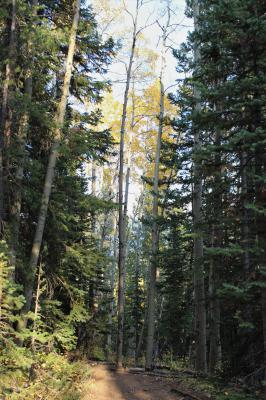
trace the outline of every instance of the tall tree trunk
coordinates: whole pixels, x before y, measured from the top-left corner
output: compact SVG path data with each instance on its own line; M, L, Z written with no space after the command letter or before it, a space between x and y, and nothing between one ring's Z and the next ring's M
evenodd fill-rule
M122 117L121 121L120 138L119 170L119 175L118 179L119 185L119 224L118 228L119 244L118 267L118 327L117 340L116 363L117 368L122 368L123 348L124 313L125 289L125 269L126 247L126 220L127 204L124 199L123 192L124 170L124 143L127 112L128 97L131 78L132 67L134 58L137 35L137 25L139 5L139 1L137 0L136 3L136 16L133 23L133 28L132 43L128 68L127 69L126 86L124 94Z
M32 332L31 347L34 352L35 350L35 342L37 331L37 322L38 314L40 307L39 303L40 299L41 291L41 275L42 273L41 264L38 269L37 282L36 294L34 311L33 326Z
M135 92L134 94L135 87L134 80L133 78L132 87L132 109L130 127L128 144L127 153L127 167L125 183L125 191L124 208L124 212L125 232L127 229L127 216L128 206L129 188L130 182L131 162L131 149L135 119Z
M157 328L156 341L155 339L154 352L154 361L156 364L156 359L157 359L159 354L160 336L159 331ZM164 297L165 296L161 295L161 299L158 301L159 305L158 320L157 324L159 325L163 315L164 307Z
M125 234L125 241L127 241L127 220L128 206L129 190L130 182L131 162L131 152L132 136L132 132L134 121L134 112L132 112L132 117L131 128L129 132L129 140L127 152L127 166L125 183L125 187L124 206L124 214Z
M117 248L118 230L118 226L117 215L113 213L112 220L113 241L110 241L110 247L112 243L112 258L110 274L110 293L109 310L108 323L107 342L106 340L107 346L107 361L109 358L109 354L113 344L113 334L112 336L113 331L112 326L113 322L113 318L115 315L115 274L117 263ZM111 187L111 196L113 192L113 197L118 204L118 192L116 186L116 180L118 177L115 172L113 179Z
M11 243L12 265L16 266L17 246L18 248L21 207L22 197L22 182L24 173L25 155L25 146L28 134L29 126L29 112L28 107L22 115L20 119L18 131L18 146L19 160L17 168L15 172L15 182L13 190L13 197L10 211L11 229ZM26 71L25 76L24 92L27 103L30 103L32 98L32 75L33 65L32 42L32 31L27 44L27 51L30 62L29 66ZM37 13L38 0L32 0L32 16L35 17Z
M113 240L113 253L111 266L110 277L110 298L108 322L109 328L108 326L107 343L107 359L108 359L110 348L111 350L112 344L112 323L115 311L114 302L115 279L115 268L117 264L117 231L116 222L114 219L114 228L115 230Z
M139 335L136 352L135 360L136 366L140 357L143 343L145 327L146 325L148 312L148 308L146 306L144 314L144 319L142 327Z
M69 92L70 82L72 74L73 62L73 58L75 49L76 39L80 10L80 0L75 0L73 3L74 12L72 25L70 33L68 53L67 55L65 72L61 98L57 110L54 122L55 123L54 140L51 148L45 180L40 209L36 230L33 242L29 266L30 270L30 279L25 289L26 302L23 308L23 314L27 313L30 310L32 298L34 274L38 263L47 213L55 171L56 163L58 157L60 144L62 137L62 129L64 122L65 114Z
M135 305L136 309L139 309L140 305L139 290L140 268L140 252L141 250L140 243L141 225L139 224L137 231L136 245L136 249L135 270L135 278L134 276L135 284L135 289L134 287L135 293ZM139 337L139 326L140 320L139 322L139 317L136 312L135 314L134 323L134 349L135 359L136 361L136 356Z
M140 353L142 348L144 333L145 328L147 320L147 307L146 305L144 312L144 317L142 326L140 332L139 331L139 326L141 325L141 321L137 318L135 320L136 339L135 360L135 364L136 366L140 357ZM141 249L140 245L141 233L141 227L139 224L137 235L137 255L135 267L135 282L136 286L135 287L136 293L140 293L139 292L139 281L141 269L140 264L140 255ZM137 207L141 210L143 210L144 201L145 195L145 184L144 182L142 191L140 195L139 202ZM140 299L138 298L138 294L137 295L137 305L140 304ZM144 281L147 282L147 280L145 277ZM136 211L136 216L137 214L137 209Z
M209 277L209 300L210 304L209 315L210 320L209 323L209 339L210 343L209 356L209 370L212 375L215 371L219 366L221 362L221 348L220 325L220 301L217 294L217 291L219 279L217 270L219 266L217 261L217 257L212 257L210 262ZM217 241L215 229L213 227L212 236L212 246L217 248Z
M195 338L196 352L195 367L197 371L207 373L206 344L206 317L205 294L204 276L203 257L203 240L201 228L202 218L202 213L201 209L202 205L202 183L201 164L195 156L193 176L194 181L192 205L193 211L194 239L194 261L193 265L194 279L195 309ZM198 0L194 0L193 6L194 22L195 31L198 30L199 7ZM195 127L194 132L194 153L197 153L201 147L200 134L199 130ZM200 95L199 90L194 86L194 96L196 101L195 112L201 112ZM194 49L194 58L196 64L200 57L198 44L196 42Z
M262 312L263 330L263 355L264 353L263 360L265 366L266 364L266 291L264 287L262 290L261 296ZM265 282L264 283L265 285Z
M243 262L244 272L247 279L250 272L250 252L249 254L250 245L249 218L247 206L248 202L248 189L247 166L247 155L246 151L243 151L240 156L240 165L242 173L241 174L241 184L242 210L243 208L242 215L242 237L244 253L243 256Z
M221 261L221 256L214 255L211 259L210 263L209 280L209 294L210 308L209 312L210 316L209 327L209 340L210 344L209 353L209 370L212 375L220 365L221 361L221 348L220 325L220 300L217 293L219 286L219 272L222 268ZM212 236L212 247L220 249L222 245L222 234L221 230L222 216L222 174L220 150L221 140L221 133L219 128L216 129L214 145L215 143L216 149L214 160L214 176L212 208L214 212L213 219L213 225L211 234Z
M95 306L95 289L96 277L92 276L89 283L89 306L91 314L94 315L96 307ZM96 169L94 161L92 161L91 170L91 196L94 197L96 196ZM96 225L95 214L94 211L91 215L92 222L91 223L92 239L94 239L96 230Z
M261 272L262 287L261 290L261 304L262 320L263 342L263 357L264 365L266 365L266 291L265 287L266 281L265 277L266 265L266 218L265 213L257 212L256 215L256 220L257 236L258 244L260 251L258 262ZM255 159L256 188L256 205L259 209L263 209L265 207L266 191L265 179L266 173L266 154L264 149L262 145L257 149Z
M243 256L242 255L243 265L243 272L246 282L248 282L250 278L251 269L251 265L250 250L252 246L251 240L250 219L250 212L247 207L247 206L251 200L250 197L250 185L251 183L248 177L248 171L250 167L248 165L248 154L244 149L240 154L241 183L241 193L242 219L241 223ZM251 341L249 345L250 347L250 365L254 370L256 365L255 356L256 350L255 352L254 343ZM244 314L248 322L252 322L252 307L249 301L245 306ZM251 329L246 327L245 331L246 335L244 336L251 334Z
M91 186L91 194L94 198L96 195L96 167L94 161L92 162L91 175L91 181L92 179Z
M16 43L15 37L16 27L16 0L11 0L11 22L9 39L8 58L5 69L5 73L3 85L2 100L1 112L0 127L0 234L2 234L3 228L3 224L5 219L4 190L4 158L3 160L5 142L5 138L8 134L7 130L8 131L10 127L10 123L8 113L9 90L13 79L14 79L14 74Z
M158 262L159 237L158 218L159 183L159 176L160 156L164 116L164 109L165 93L163 80L165 67L166 67L165 53L166 49L166 28L163 31L163 39L161 61L161 67L159 83L160 85L160 104L159 121L154 166L153 189L152 225L152 252L150 264L150 270L147 307L147 329L148 327L146 346L146 353L145 366L146 370L152 369L153 363L154 340L155 328L155 308L156 286L156 278Z

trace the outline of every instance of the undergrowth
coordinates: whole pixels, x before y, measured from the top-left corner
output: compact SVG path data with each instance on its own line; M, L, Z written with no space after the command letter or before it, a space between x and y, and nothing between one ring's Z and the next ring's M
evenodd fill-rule
M199 392L204 394L211 399L216 400L257 400L263 399L263 394L261 390L255 390L245 391L242 387L232 386L227 385L223 382L218 379L213 378L209 378L195 377L190 376L188 377L182 377L178 378L178 382L186 388L190 390L195 392Z
M47 354L43 353L27 359L31 363L30 367L10 369L3 368L0 371L0 400L80 400L85 383L87 382L90 374L87 363L83 361L70 362L65 356L54 353Z

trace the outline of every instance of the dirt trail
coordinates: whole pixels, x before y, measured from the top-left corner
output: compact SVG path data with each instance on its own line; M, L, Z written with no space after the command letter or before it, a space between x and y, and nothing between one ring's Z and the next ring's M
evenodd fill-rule
M167 379L153 376L149 376L142 374L133 374L126 371L117 372L111 370L105 365L97 365L92 367L92 383L83 400L180 400L185 398L171 391L173 384L169 381Z

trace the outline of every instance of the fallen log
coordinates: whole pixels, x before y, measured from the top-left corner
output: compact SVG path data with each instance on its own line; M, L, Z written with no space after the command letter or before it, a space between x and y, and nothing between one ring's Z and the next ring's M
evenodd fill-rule
M180 394L186 398L194 400L211 400L211 395L207 394L208 395L202 394L197 394L189 392L188 392L182 388L172 388L171 391L176 393Z
M167 372L152 370L154 371L146 371L145 369L141 368L131 368L127 369L127 372L134 374L141 374L151 376L161 377L168 378L176 378L180 377L180 374L178 373L169 373L167 370Z

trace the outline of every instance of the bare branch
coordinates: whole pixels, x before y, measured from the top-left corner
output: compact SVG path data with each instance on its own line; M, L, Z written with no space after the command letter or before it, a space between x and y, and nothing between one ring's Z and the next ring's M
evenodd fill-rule
M127 14L131 17L133 24L134 26L136 22L136 17L130 12L126 6L125 1L123 0L124 9Z
M164 93L166 93L169 89L178 85L178 82L176 82L176 83L171 85L166 88L165 87Z

